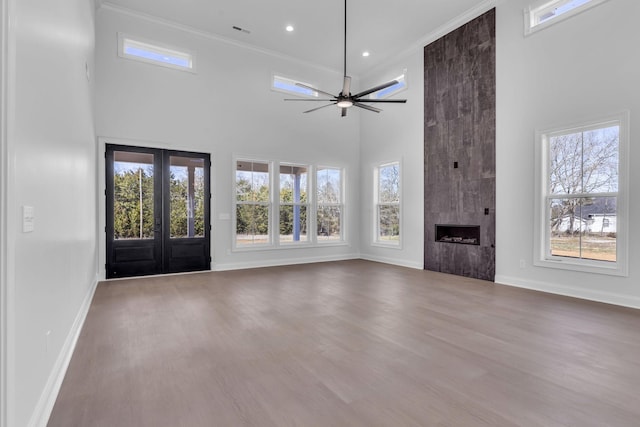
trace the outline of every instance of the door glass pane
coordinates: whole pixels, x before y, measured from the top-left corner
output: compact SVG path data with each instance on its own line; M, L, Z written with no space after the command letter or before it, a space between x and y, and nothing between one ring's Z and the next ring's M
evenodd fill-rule
M120 151L114 151L114 236L114 240L131 239L154 239L154 154Z
M205 201L204 186L204 159L191 157L170 156L170 176L169 180L170 204L170 238L185 238L204 237L205 214L204 209Z

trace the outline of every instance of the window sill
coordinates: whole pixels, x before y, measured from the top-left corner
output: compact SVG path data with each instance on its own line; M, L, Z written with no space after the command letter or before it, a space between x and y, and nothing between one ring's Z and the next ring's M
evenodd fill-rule
M402 249L402 245L399 241L399 243L390 243L376 242L372 242L370 246L375 247L389 249L393 249L400 250Z
M620 262L595 261L574 259L559 257L549 257L551 258L539 259L534 260L534 265L539 267L560 269L565 270L581 272L593 274L597 274L628 277L628 270L624 264Z
M291 244L282 244L277 246L273 245L264 245L253 247L236 247L231 250L232 253L257 252L266 251L294 250L303 249L314 249L328 247L345 247L350 246L348 242L340 241L342 242L331 242L323 243L319 242L314 244L306 242L307 243Z

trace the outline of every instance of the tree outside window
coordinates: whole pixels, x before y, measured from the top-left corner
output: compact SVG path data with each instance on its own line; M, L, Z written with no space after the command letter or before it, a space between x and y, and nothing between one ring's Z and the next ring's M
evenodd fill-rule
M287 244L287 243L308 242L308 166L289 165L281 164L279 176L280 187L279 204L279 227L280 231L279 242Z
M548 243L549 255L553 256L612 262L617 262L617 230L610 225L616 224L618 194L619 166L620 124L611 124L547 136L548 174L546 204L548 211Z
M316 220L317 228L317 238L319 242L326 241L339 241L343 240L342 233L343 209L344 210L342 190L342 169L323 167L318 167L317 171L316 182L317 192L316 190L317 204Z
M236 164L236 245L241 246L250 246L261 245L270 243L270 235L269 230L271 205L270 204L270 179L269 163L238 160Z
M398 162L383 164L376 168L376 215L375 242L386 244L399 245L400 241L400 167Z

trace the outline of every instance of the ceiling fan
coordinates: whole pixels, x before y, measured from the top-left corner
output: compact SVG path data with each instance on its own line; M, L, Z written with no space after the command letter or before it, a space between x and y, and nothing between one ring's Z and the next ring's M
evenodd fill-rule
M358 93L354 95L350 93L351 77L347 75L346 55L347 45L347 0L344 0L344 75L342 91L337 96L330 93L305 84L296 82L297 86L311 90L329 97L328 99L304 99L300 98L292 99L285 99L285 101L312 101L329 102L331 103L318 107L303 112L308 113L333 105L337 105L341 110L341 117L347 116L347 109L353 106L378 113L382 111L381 109L368 105L362 103L406 103L406 99L362 99L366 96L399 83L399 80L393 80Z

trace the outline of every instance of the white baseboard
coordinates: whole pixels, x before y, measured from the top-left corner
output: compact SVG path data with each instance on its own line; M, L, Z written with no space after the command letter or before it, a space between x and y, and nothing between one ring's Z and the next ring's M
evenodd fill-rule
M315 263L323 262L340 261L356 259L360 259L360 254L344 254L346 255L333 256L311 257L290 259L272 260L229 263L216 263L212 267L212 271L222 271L237 270L255 268L271 267L291 265Z
M640 298L626 295L594 290L536 281L501 275L496 275L495 279L495 283L502 285L522 288L588 300L627 307L640 309Z
M404 259L399 259L386 257L382 257L369 254L361 254L360 259L376 262L410 268L422 270L424 267L421 262L416 262L408 261Z
M98 275L96 274L95 278L86 295L55 363L51 373L28 425L31 427L46 427L62 384L64 378L70 363L74 350L85 320L98 283Z

